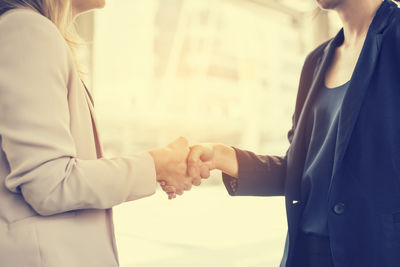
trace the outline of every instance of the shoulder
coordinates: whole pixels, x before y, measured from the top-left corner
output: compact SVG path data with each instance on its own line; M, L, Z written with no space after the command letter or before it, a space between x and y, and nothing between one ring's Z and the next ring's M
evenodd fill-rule
M73 61L68 46L66 42L57 28L51 21L37 12L27 9L15 9L7 12L0 16L0 57L2 60L0 63L0 70L4 73L8 71L27 72L36 73L39 71L53 70L59 72L66 79L73 65ZM0 78L4 78L4 75L0 75Z
M330 39L326 41L319 45L307 55L305 62L305 65L311 66L309 65L315 65L320 58L324 55L324 53L332 39Z
M0 16L0 52L8 45L15 45L16 50L20 45L22 42L25 50L35 49L42 49L49 53L56 49L58 51L67 49L67 44L56 26L48 19L37 12L29 9L21 8L17 8L9 11Z
M300 86L301 88L303 84L304 86L304 82L309 82L312 78L314 74L316 68L318 64L322 58L328 46L332 39L329 39L323 43L318 46L307 55L304 63L302 69L300 80Z
M386 28L383 32L383 35L387 38L396 38L396 41L400 42L400 6L397 4L393 3L392 7L394 10L394 11L390 17Z
M396 8L395 9L395 10L392 23L396 27L398 35L399 36L396 36L400 38L400 7L398 4Z
M11 9L6 12L1 16L0 17L0 21L1 23L9 21L25 23L26 21L33 22L38 22L45 23L50 22L48 19L39 13L29 8L13 8L15 9Z
M31 10L27 8L19 8L13 9L8 11L1 16L0 17L0 31L9 31L13 29L28 30L36 29L36 30L41 28L46 30L53 34L58 32L58 31L54 24L48 19L42 15L35 11Z
M400 9L398 5L394 4L390 7L394 9L391 15L388 19L386 26L380 33L380 41L382 53L382 57L387 59L387 60L396 64L400 64Z

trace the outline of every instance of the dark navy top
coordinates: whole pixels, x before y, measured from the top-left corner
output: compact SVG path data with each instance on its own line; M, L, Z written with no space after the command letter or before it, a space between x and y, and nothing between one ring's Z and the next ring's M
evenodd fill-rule
M304 208L302 220L300 226L304 233L310 233L322 236L328 236L328 227L327 223L328 209L328 192L331 180L335 150L339 114L345 93L350 82L335 88L330 88L324 87L320 89L317 96L312 109L308 116L306 134L306 142L308 142L308 148L302 182L302 200L306 203Z

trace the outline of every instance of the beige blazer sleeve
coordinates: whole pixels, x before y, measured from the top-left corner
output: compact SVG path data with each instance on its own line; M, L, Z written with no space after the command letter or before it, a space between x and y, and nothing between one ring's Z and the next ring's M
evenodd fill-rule
M125 158L84 160L77 157L75 143L70 131L70 117L68 101L69 94L68 88L74 68L71 55L66 43L54 25L43 17L31 11L25 11L6 16L9 21L1 21L0 26L0 136L1 147L7 157L9 168L9 174L5 180L5 186L12 192L22 194L26 202L37 212L42 215L51 215L77 209L106 209L123 202L137 199L153 194L156 188L155 169L151 156L147 153Z

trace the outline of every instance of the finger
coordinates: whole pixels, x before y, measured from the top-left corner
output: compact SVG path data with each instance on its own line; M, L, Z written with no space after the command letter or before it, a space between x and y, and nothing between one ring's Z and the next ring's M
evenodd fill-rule
M181 189L176 189L176 193L175 191L176 195L181 195L179 196L183 195L184 191Z
M202 165L200 168L200 174L201 178L204 178L205 179L210 177L210 172L209 168L205 165Z
M200 177L200 170L197 166L193 165L192 164L189 168L188 166L188 174L191 178L195 179Z
M192 147L189 155L187 160L188 170L188 175L193 178L197 178L200 177L200 171L199 167L200 163L200 159L203 152L203 149L199 146L194 146L196 147Z
M173 186L165 186L163 189L165 192L169 194L170 193L175 193L176 191L175 187Z
M201 185L201 179L197 178L192 180L192 184L195 186L197 186Z
M168 197L169 200L171 200L177 197L176 196L175 194L169 194Z
M166 191L166 189L165 189L167 185L160 185L163 191Z
M191 190L192 186L192 183L185 183L184 186L184 190L187 191Z
M162 187L167 185L165 181L161 180L162 181L159 181L160 186Z

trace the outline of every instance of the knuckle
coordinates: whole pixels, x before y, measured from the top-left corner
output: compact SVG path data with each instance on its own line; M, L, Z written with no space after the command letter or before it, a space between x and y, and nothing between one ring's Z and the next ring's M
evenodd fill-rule
M188 144L188 142L187 138L186 138L182 136L181 136L177 139L184 144Z
M201 184L201 180L199 179L197 179L193 181L193 185L198 186Z

